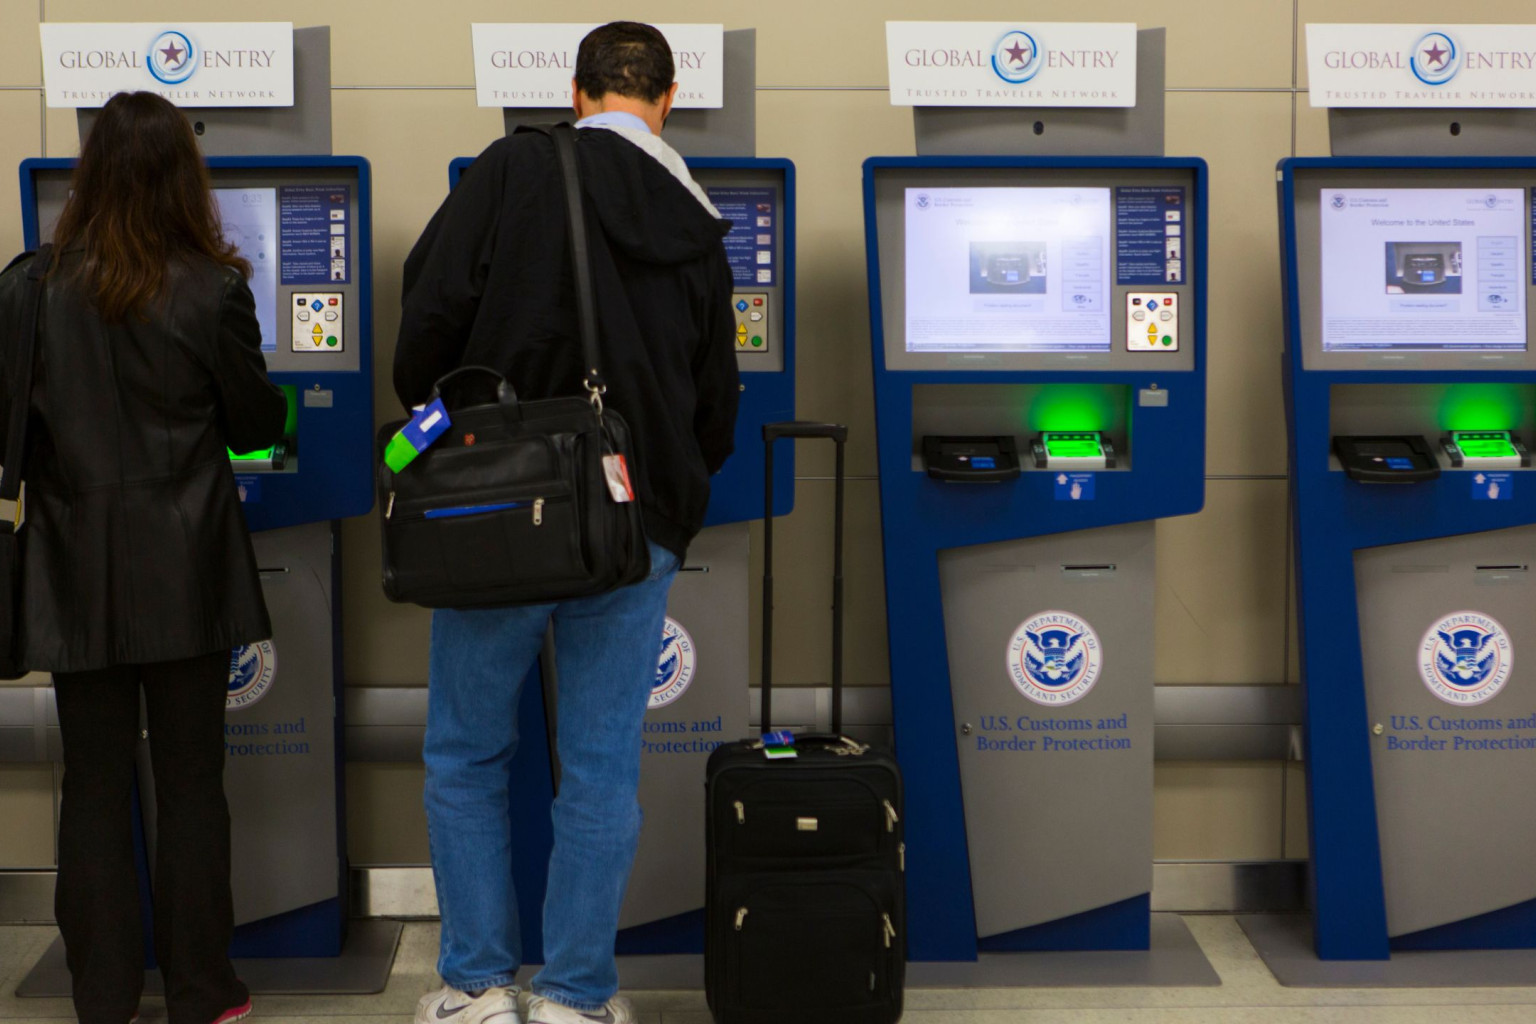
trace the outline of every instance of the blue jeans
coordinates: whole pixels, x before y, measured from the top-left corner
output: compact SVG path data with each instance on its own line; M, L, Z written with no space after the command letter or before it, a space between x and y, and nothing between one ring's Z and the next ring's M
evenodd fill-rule
M580 1011L597 1011L617 992L618 980L613 951L620 910L642 823L637 798L643 720L657 670L668 592L680 562L674 553L651 543L651 572L645 580L600 596L544 605L482 610L439 610L433 615L428 718L424 750L426 777L425 799L433 868L442 922L438 970L445 983L466 991L510 985L521 964L521 941L510 857L516 830L509 813L510 765L518 744L517 710L522 686L541 651L549 623L553 621L558 678L557 745L561 768L559 792L553 806L553 842L544 912L545 966L533 981L534 992Z

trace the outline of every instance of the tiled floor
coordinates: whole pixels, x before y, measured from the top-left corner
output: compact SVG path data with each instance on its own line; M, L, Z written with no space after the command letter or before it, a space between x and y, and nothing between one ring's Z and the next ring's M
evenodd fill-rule
M1536 1024L1536 977L1530 987L1497 989L1290 990L1277 985L1231 917L1191 916L1186 922L1223 980L1220 988L909 990L905 1021L915 1024L1270 1024ZM388 989L376 996L317 998L259 996L253 1018L264 1022L300 1024L409 1024L417 996L438 984L433 968L437 944L436 924L408 924ZM0 1019L7 1024L23 1021L56 1021L72 1017L70 1004L62 1000L19 1000L12 994L19 979L55 937L54 929L42 927L0 927ZM702 993L643 993L634 1000L644 1024L710 1024ZM146 1024L164 1020L163 1005L146 999L143 1016Z

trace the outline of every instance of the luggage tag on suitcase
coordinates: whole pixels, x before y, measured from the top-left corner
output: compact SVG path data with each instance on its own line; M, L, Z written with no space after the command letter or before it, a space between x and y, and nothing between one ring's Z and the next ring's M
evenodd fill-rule
M386 446L384 460L392 472L398 473L402 470L449 428L451 421L440 398L415 413L410 421L393 436Z
M778 730L762 734L761 738L765 756L769 759L777 759L796 758L798 754L794 747L794 737L792 733L786 730Z

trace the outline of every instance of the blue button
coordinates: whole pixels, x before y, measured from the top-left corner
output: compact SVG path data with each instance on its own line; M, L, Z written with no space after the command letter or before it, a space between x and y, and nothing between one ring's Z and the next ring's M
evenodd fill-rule
M739 300L736 305L737 311L745 312L749 308L748 303L744 300Z
M1155 310L1159 304L1154 300L1150 300L1147 305L1148 310Z
M316 299L311 304L311 308L317 312L322 310L324 306L320 300Z

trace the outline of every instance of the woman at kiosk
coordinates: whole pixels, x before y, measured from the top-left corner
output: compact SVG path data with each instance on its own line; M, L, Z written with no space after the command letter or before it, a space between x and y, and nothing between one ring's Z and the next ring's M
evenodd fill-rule
M56 907L81 1024L125 1024L135 1016L144 981L143 931L133 843L132 788L142 691L147 708L159 837L154 876L154 945L164 977L169 1024L227 1023L250 1012L249 996L226 956L233 929L228 810L223 791L223 723L231 649L272 634L227 452L265 447L279 439L287 414L287 399L266 379L248 264L224 238L209 179L189 123L167 100L142 92L112 97L86 140L58 228L41 308L25 468L22 657L27 668L53 672L64 753ZM0 277L0 329L16 338L26 284L24 261ZM12 382L0 380L0 404L9 407Z

